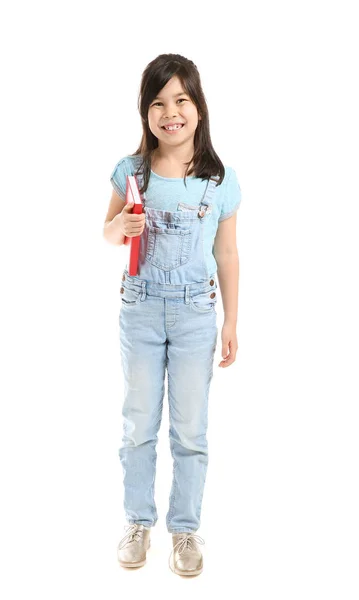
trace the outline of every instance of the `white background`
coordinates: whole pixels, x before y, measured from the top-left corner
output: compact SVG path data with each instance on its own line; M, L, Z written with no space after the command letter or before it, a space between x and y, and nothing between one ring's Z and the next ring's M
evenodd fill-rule
M2 9L1 179L2 348L1 405L1 585L5 599L33 596L39 599L197 598L212 593L251 600L358 599L358 307L358 62L358 22L354 17L354 2L285 1L236 3L236 12L228 0L217 3L33 2L11 4ZM159 444L156 495L159 517L145 567L130 573L117 564L116 547L124 532L121 465L118 454L122 434L121 405L123 389L119 342L120 280L127 250L104 241L102 229L111 194L110 174L120 158L135 151L142 135L137 100L142 71L159 53L180 53L197 64L208 105L213 145L223 163L235 168L243 194L238 216L238 246L240 266L237 361L227 369L220 369L222 306L218 301L219 336L210 395L209 430L209 465L199 534L205 541L203 574L193 579L180 578L167 567L172 542L165 525L172 471L168 437L168 407L165 401Z

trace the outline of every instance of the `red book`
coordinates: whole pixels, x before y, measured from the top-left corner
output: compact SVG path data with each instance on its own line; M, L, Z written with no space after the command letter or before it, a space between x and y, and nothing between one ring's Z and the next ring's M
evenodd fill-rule
M135 176L126 176L126 204L134 201L134 205L132 209L132 214L141 214L143 211L143 205ZM131 276L137 275L140 241L141 235L130 237L125 236L124 243L125 244L130 246L129 261L129 267L128 271Z

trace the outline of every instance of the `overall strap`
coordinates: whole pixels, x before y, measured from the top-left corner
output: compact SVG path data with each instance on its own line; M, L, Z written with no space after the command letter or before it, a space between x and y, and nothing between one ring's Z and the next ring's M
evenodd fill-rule
M203 199L201 201L199 210L198 214L200 218L204 217L207 211L210 205L216 188L216 184L219 179L219 176L212 176L208 181Z

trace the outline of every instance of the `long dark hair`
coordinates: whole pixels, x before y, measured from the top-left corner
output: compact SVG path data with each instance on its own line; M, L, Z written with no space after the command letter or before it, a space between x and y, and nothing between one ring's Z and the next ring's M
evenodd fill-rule
M192 61L178 54L161 54L148 64L142 75L140 90L138 100L138 108L141 117L143 130L142 137L139 147L132 156L143 155L143 160L141 166L143 170L143 186L140 190L141 194L147 190L151 171L151 160L153 152L158 146L158 140L151 131L148 124L148 112L150 104L160 91L175 74L180 80L185 90L195 105L201 118L198 122L194 137L194 154L192 160L188 162L183 182L186 186L186 177L192 173L203 180L209 179L213 176L219 176L217 185L221 184L224 178L225 172L224 166L214 149L210 138L208 110L197 67ZM190 163L194 162L192 168L188 171Z

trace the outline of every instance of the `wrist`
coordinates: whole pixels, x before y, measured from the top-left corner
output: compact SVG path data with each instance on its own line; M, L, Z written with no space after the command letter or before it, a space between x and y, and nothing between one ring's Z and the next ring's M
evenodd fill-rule
M224 324L234 326L238 325L237 324L237 317L235 316L229 315L225 315L224 320Z
M111 243L115 245L123 245L124 243L125 235L121 227L118 219L116 219L117 215L112 219L113 220L105 224L104 231L104 237Z

